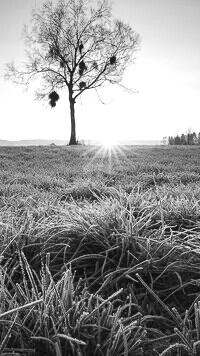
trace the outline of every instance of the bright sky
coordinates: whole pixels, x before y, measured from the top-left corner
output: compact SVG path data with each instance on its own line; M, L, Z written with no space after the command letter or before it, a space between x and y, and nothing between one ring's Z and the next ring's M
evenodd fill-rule
M103 105L92 91L85 93L76 105L77 136L81 139L101 139L111 133L114 138L119 140L130 139L136 140L143 139L160 139L164 136L179 134L190 128L196 132L200 132L200 0L113 0L113 15L130 24L134 30L142 36L141 51L136 53L135 65L129 68L124 77L124 84L138 90L138 94L130 94L110 86L108 91L99 91L100 98L106 103ZM52 109L45 103L34 101L33 88L25 93L22 87L4 81L3 76L6 63L14 59L17 65L24 61L24 49L21 34L23 24L29 24L31 11L34 5L40 6L44 0L0 0L0 42L1 46L0 59L0 75L1 121L0 139L18 140L23 139L69 139L70 133L70 123L69 108L67 92L63 92L56 108Z

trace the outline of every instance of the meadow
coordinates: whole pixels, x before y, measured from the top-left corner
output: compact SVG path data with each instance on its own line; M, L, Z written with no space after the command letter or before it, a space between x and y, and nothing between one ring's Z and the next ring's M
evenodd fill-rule
M120 146L113 149L89 146L48 146L42 147L0 147L0 355L34 355L79 356L200 355L200 146Z

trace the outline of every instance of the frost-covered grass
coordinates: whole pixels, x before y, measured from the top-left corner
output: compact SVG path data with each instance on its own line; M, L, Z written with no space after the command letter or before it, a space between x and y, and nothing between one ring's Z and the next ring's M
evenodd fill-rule
M0 353L15 350L44 355L116 356L125 355L198 355L200 339L200 162L200 149L196 147L122 147L114 152L105 151L92 147L40 147L0 148L0 237L1 241L0 260Z

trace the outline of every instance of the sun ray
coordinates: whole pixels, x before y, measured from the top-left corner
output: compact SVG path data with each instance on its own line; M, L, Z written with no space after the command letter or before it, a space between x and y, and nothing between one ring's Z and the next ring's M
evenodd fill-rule
M113 138L104 137L99 143L93 146L88 146L88 148L83 154L83 156L87 156L87 163L84 167L85 172L91 169L96 172L98 171L101 172L107 165L107 172L110 174L116 174L116 169L120 171L121 160L128 163L130 161L129 154L130 146L120 144L120 142ZM132 162L129 163L132 164Z

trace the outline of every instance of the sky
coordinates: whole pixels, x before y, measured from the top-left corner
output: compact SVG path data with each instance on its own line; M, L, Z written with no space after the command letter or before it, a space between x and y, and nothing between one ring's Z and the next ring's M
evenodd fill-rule
M100 140L112 136L114 140L160 140L165 136L185 133L189 130L200 132L200 4L200 0L112 0L113 16L129 24L141 37L140 51L136 52L134 65L130 66L124 74L123 84L136 90L138 94L130 94L112 86L105 90L99 90L100 102L95 92L89 91L78 100L76 106L76 117L77 135L80 140ZM70 139L70 116L67 92L62 93L56 108L51 109L48 103L36 101L34 97L34 86L30 86L29 90L25 93L24 88L4 80L5 64L13 60L19 66L25 59L24 52L25 50L21 36L23 24L30 25L31 11L34 6L41 6L44 0L0 0L0 102L1 110L0 114L1 122L0 139L14 140L29 139Z

